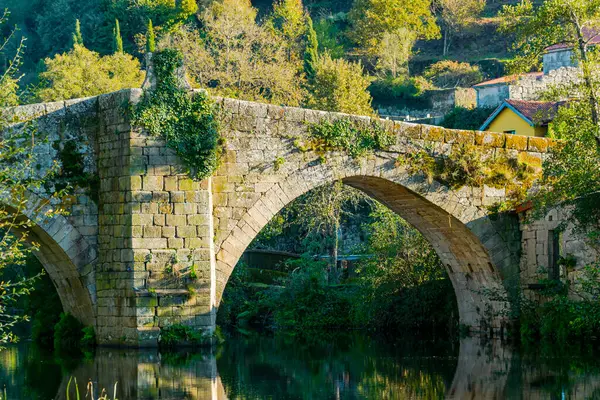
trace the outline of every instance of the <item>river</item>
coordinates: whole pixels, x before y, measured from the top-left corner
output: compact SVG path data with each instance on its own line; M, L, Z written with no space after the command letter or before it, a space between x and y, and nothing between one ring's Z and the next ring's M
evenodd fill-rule
M395 399L600 399L600 360L585 349L569 349L564 356L554 347L543 348L534 353L519 351L510 346L468 338L452 343L436 340L424 341L402 338L383 340L360 334L336 334L320 333L303 339L295 337L228 337L225 343L213 349L160 353L155 350L133 350L101 348L82 357L60 357L41 350L31 343L22 343L0 352L0 385L5 389L9 399L66 399L66 389L70 377L76 377L83 400L87 381L93 380L96 399L101 388L106 387L112 399L115 382L118 400L138 399ZM73 380L70 399L75 399Z

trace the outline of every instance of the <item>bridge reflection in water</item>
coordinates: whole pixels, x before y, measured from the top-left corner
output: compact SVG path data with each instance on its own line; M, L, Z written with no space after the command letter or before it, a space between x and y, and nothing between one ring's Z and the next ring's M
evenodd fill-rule
M277 398L408 399L497 399L600 398L600 371L597 359L526 356L498 342L483 343L473 338L462 339L459 345L441 345L436 341L427 345L406 342L395 345L384 344L359 335L350 339L338 338L326 343L301 343L297 338L287 342L272 338L233 338L220 349L160 354L155 350L98 349L93 358L81 361L74 367L59 363L49 368L43 365L53 361L38 361L39 355L26 352L26 347L10 348L0 354L0 385L6 385L9 399L49 399L66 399L66 389L71 376L77 378L82 398L89 378L93 380L96 399L102 387L107 389L111 398L117 381L117 399L250 399ZM62 380L47 376L54 375L50 369L63 367ZM48 381L42 390L41 380ZM71 399L75 398L71 382ZM42 367L31 366L37 361Z

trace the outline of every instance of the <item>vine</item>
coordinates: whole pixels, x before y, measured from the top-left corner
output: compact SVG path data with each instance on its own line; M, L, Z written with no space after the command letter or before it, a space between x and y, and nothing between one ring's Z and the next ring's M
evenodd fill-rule
M170 48L153 54L154 71L156 75L156 86L154 90L145 93L144 97L133 111L133 122L147 130L151 135L164 138L168 147L172 148L187 168L187 172L193 179L203 179L211 175L217 167L220 154L220 127L218 122L216 105L210 100L207 94L203 92L192 94L180 86L177 72L183 65L183 56L181 52Z
M296 141L295 146L303 151L307 151L311 150L321 154L332 151L345 151L353 158L359 158L378 150L385 150L395 143L395 136L376 121L368 123L360 123L347 119L340 119L332 122L325 121L309 125L309 132L310 138L308 143L304 144Z

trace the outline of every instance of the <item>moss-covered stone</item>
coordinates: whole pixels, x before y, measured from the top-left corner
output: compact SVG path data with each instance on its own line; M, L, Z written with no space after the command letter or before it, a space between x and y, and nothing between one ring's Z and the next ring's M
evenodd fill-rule
M470 131L466 131L447 129L444 130L445 142L448 143L457 143L461 144L474 145L474 136L475 138L474 132Z
M479 131L474 133L475 138L475 145L483 146L488 147L493 147L502 148L504 147L506 138L505 137L506 135L500 133L486 132Z
M539 137L529 137L528 142L528 149L529 151L540 152L547 152L550 139Z
M505 135L506 139L506 147L507 149L511 149L523 151L527 150L528 144L528 137L524 136L514 135Z
M518 156L518 159L519 163L523 163L532 166L537 167L541 167L542 165L542 158L540 153L528 152L520 152Z
M396 122L394 132L399 135L413 139L420 139L422 132L422 125L418 125L406 123Z
M422 125L422 139L430 141L441 142L445 141L444 140L444 129L440 127L426 125Z

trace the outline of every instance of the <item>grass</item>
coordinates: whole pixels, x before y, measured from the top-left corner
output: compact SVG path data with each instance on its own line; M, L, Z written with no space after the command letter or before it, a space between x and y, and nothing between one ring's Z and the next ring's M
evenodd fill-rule
M115 382L113 389L113 395L112 399L108 395L107 391L103 388L100 395L97 399L94 398L94 389L93 382L90 380L87 385L86 393L84 398L86 399L90 398L91 400L118 400L116 396L117 388L117 382ZM66 399L71 400L71 383L74 382L75 399L80 400L81 398L76 378L71 377L68 382L66 390Z

